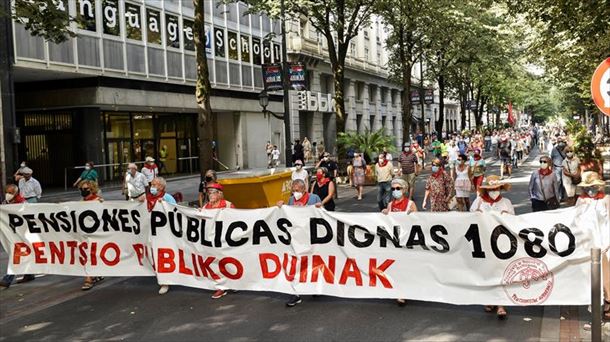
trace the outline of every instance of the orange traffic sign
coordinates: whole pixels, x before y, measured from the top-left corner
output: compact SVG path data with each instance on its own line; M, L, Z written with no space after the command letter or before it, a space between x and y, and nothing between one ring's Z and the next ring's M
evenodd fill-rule
M592 97L599 110L610 117L610 56L600 64L595 71L592 78L591 89Z

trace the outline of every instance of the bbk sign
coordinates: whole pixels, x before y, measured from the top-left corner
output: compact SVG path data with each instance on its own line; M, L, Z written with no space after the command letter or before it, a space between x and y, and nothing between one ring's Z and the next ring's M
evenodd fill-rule
M315 92L307 91L297 91L298 103L298 110L303 111L331 112L334 112L334 107L333 100L331 94L324 94Z

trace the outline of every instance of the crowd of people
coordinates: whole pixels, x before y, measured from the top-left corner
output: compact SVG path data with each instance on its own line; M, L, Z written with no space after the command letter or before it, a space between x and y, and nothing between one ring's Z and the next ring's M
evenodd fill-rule
M531 173L528 190L532 211L552 210L564 206L581 206L593 203L601 216L607 217L610 213L610 196L606 195L601 163L592 157L594 146L577 146L560 126L537 127L513 128L461 134L429 135L417 134L411 141L405 142L397 159L391 153L393 146L382 147L370 165L362 152L352 148L348 157L349 183L355 190L355 200L362 200L364 196L363 187L372 178L377 188L376 202L380 212L389 215L394 212L414 213L421 209L433 212L446 212L452 210L467 212L497 212L504 215L515 215L515 210L511 201L502 195L512 188L507 180L534 149L538 149L538 168ZM316 149L321 145L311 144L306 137L302 143L297 139L294 146L291 195L287 203L280 201L277 206L313 206L330 211L335 211L338 187L339 166L328 151ZM156 203L162 201L174 204L182 200L180 192L170 195L166 190L167 183L159 174L154 159L149 157L141 169L134 163L129 164L124 179L124 194L126 200L146 203L148 210L152 210ZM42 194L40 183L32 177L33 171L23 162L15 175L15 183L6 187L4 204L36 203ZM224 188L218 181L218 174L213 170L206 170L202 175L197 203L200 209L216 209L235 208L234 204L224 198ZM93 162L87 162L83 172L73 185L79 188L83 201L104 201L100 195ZM426 168L427 163L430 167L425 180L423 199L419 207L415 201L416 180ZM268 141L266 148L270 168L279 164L279 150ZM604 298L608 304L604 312L605 318L610 320L610 279L607 271L604 280ZM489 173L484 154L501 162L499 175ZM484 311L495 312L499 319L507 316L507 310L502 306L488 305ZM82 290L90 290L103 277L85 277ZM292 296L286 305L292 307L302 302L301 296ZM4 287L9 287L15 276L7 275L0 283ZM226 290L216 290L211 297L217 299L227 295ZM312 178L304 166L315 161ZM159 294L167 293L170 286L160 283ZM24 275L22 282L34 280L34 275ZM609 260L604 258L603 267L610 268ZM405 299L397 299L399 305L405 305Z

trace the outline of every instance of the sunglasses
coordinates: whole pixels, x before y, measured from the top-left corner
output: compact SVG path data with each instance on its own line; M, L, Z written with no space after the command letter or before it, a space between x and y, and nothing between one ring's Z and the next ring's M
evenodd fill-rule
M400 187L393 187L390 189L395 190L401 190L404 188Z
M541 160L538 162L546 164L549 163L545 160Z

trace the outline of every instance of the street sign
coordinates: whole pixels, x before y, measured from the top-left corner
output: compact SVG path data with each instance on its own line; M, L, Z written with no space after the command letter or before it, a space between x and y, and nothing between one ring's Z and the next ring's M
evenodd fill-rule
M277 63L275 64L264 64L262 67L263 77L265 90L270 91L280 90L283 89L282 80L282 69L281 64Z
M419 105L421 102L421 96L419 90L412 90L411 93L411 105Z
M434 90L432 89L425 89L424 96L424 100L425 104L430 104L434 103Z
M591 89L592 96L593 100L601 112L602 112L606 115L610 116L610 56L600 64L595 71L592 78Z
M306 81L305 68L303 64L299 63L290 63L289 66L289 76L290 84L292 89L301 91L306 89Z

